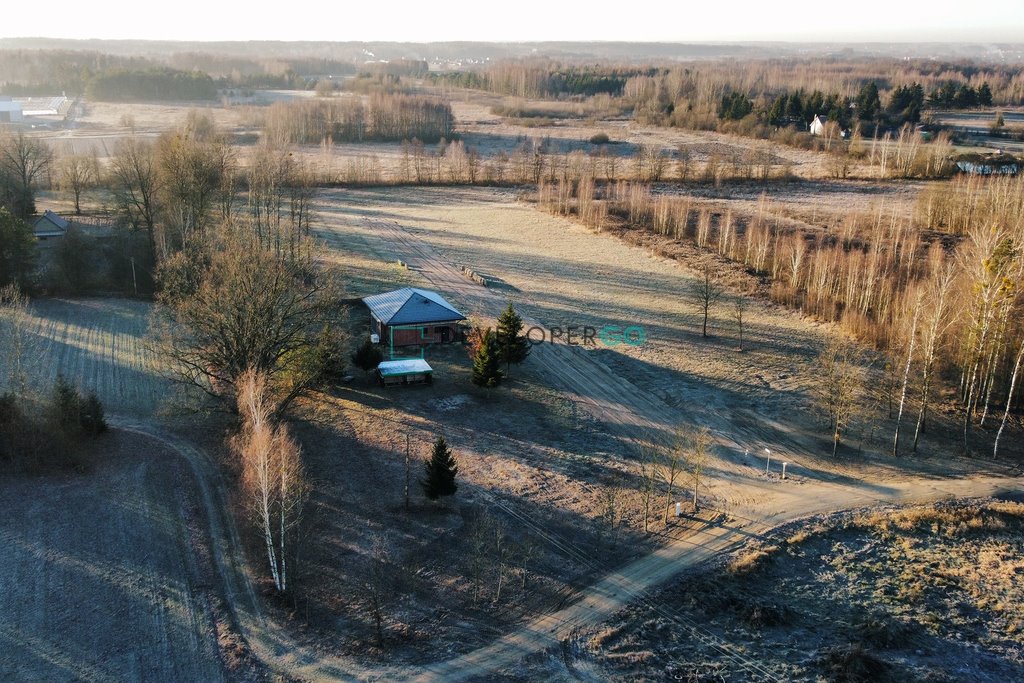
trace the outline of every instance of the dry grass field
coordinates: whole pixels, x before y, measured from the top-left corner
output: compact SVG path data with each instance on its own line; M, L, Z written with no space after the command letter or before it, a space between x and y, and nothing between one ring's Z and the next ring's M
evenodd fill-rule
M62 374L82 391L95 391L108 412L132 415L152 415L171 394L168 383L160 376L158 362L147 347L144 339L149 324L150 304L131 300L107 298L84 299L41 299L31 303L26 324L26 345L23 360L30 390L41 396L49 393L58 374ZM6 352L0 356L0 362L8 362Z
M374 662L419 664L473 650L539 613L556 608L596 578L629 559L685 536L701 519L662 524L663 498L654 504L652 532L645 535L635 439L647 437L665 444L676 427L711 426L716 441L701 498L708 515L781 517L823 505L823 486L844 486L863 495L885 495L885 482L905 478L909 471L971 471L979 465L949 456L936 429L924 449L938 457L897 463L871 454L889 437L885 419L859 429L849 449L834 460L811 405L814 359L831 329L768 303L750 302L743 353L739 352L725 301L712 315L709 339L702 339L691 294L695 275L681 262L538 211L509 191L441 189L339 190L321 193L316 208L326 258L340 268L353 298L408 285L435 288L484 325L510 299L531 323L545 327L641 325L647 338L641 346L538 346L505 386L491 393L471 386L469 359L460 347L434 348L426 353L436 372L432 387L381 389L357 372L354 382L304 403L296 427L316 489L304 601L298 607L314 627L298 635L310 647ZM460 489L453 502L439 505L426 502L418 488L421 464L435 436L444 434L460 462ZM391 589L383 611L384 647L375 638L373 585L383 566ZM406 434L412 447L411 511L404 508ZM365 308L351 308L350 329L356 339L368 332ZM614 489L620 524L607 525L605 504ZM774 448L776 472L765 478L764 445ZM489 280L486 289L459 274L466 265ZM789 461L788 487L780 487L777 469L779 460ZM816 493L802 501L802 485Z
M0 506L4 511L0 525L0 609L0 679L7 681L82 680L106 682L129 680L168 681L217 681L226 678L217 637L223 633L223 617L210 556L206 517L189 470L180 457L147 439L115 430L95 443L85 457L89 472L41 477L0 478Z
M1024 633L1019 606L1024 598L1022 554L1024 550L1024 504L988 500L846 514L786 526L758 544L681 577L654 596L662 612L627 608L602 629L584 631L564 648L568 669L602 680L663 679L699 681L744 681L764 672L769 679L793 681L1011 681L1024 677ZM731 644L726 654L692 637L687 623L695 623ZM543 678L547 664L537 662L525 679Z

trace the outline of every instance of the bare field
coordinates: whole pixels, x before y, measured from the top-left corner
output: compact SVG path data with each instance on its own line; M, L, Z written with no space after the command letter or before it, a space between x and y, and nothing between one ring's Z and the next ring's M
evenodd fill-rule
M807 466L843 471L845 463L822 459L824 449L810 407L814 360L831 328L757 300L751 301L745 324L745 351L739 354L728 298L712 312L709 339L701 340L698 313L692 301L693 273L677 260L655 256L649 248L628 245L614 235L593 233L569 220L540 213L508 192L481 190L422 189L416 190L340 191L326 195L320 209L329 243L342 246L348 238L370 244L380 260L394 262L403 248L384 227L398 225L412 238L430 246L444 262L472 268L492 281L489 288L446 290L465 309L493 321L493 301L513 300L526 316L545 328L641 326L647 338L643 345L577 347L576 354L588 354L611 370L615 377L656 399L669 422L660 426L669 430L677 423L710 425L731 438L728 469L749 476L764 460L743 453L760 451L764 442L773 443L789 456L808 459ZM559 386L555 390L585 393L587 387ZM523 371L540 371L544 370L527 363Z
M583 632L565 646L564 666L601 680L669 679L703 681L745 681L755 677L792 681L891 681L902 680L1002 682L1024 678L1023 583L1024 505L990 500L846 514L782 528L760 543L685 575L653 596L661 612L627 607L604 627ZM691 636L690 622L730 644L718 649ZM510 678L530 680L544 677L551 664L540 662Z
M627 119L593 121L572 117L555 119L546 125L530 126L516 124L490 113L490 106L502 103L504 98L472 91L449 92L457 130L464 143L487 159L501 153L510 155L527 140L544 141L549 151L556 153L579 151L587 153L603 152L620 158L617 175L628 177L634 172L629 159L641 145L673 154L680 148L687 149L698 168L714 156L724 161L753 152L770 154L778 171L787 166L796 175L807 178L822 178L828 175L829 155L720 133L638 125ZM234 97L219 103L119 103L85 102L70 128L42 134L60 154L96 153L101 159L111 156L118 140L133 135L151 138L182 123L190 111L198 111L208 116L225 131L234 132L244 128L249 107L259 107L277 101L314 97L313 93L302 91L257 91L252 98ZM350 168L372 162L379 165L384 180L395 178L402 155L399 143L360 143L335 145L326 148L316 145L297 146L295 152L327 177L345 178ZM592 145L588 140L597 132L607 132L614 144ZM241 162L247 157L246 148L241 146ZM422 88L426 94L439 94L431 88ZM853 169L854 173L869 174L864 170Z
M407 284L435 288L486 325L509 298L530 322L544 328L641 326L647 338L643 344L588 347L542 344L504 387L489 393L469 383L469 361L460 347L430 349L427 357L436 370L434 386L384 390L357 376L354 382L305 404L298 431L316 487L315 526L308 571L310 631L301 633L304 645L369 661L418 664L478 647L564 602L602 574L657 547L682 541L697 528L718 528L715 519L780 518L874 496L895 495L885 482L905 479L909 471L974 470L979 465L947 457L935 435L926 447L942 457L897 463L864 452L832 459L809 405L815 355L831 329L755 300L747 310L747 349L740 354L724 306L713 317L709 339L700 338L697 313L687 297L695 276L683 265L608 234L597 234L519 202L511 191L444 189L331 190L319 196L317 233L358 297ZM711 426L717 443L700 498L708 509L703 517L661 522L667 500L654 502L652 532L645 535L635 446L645 439L666 444L679 427ZM422 461L436 435L443 433L459 458L461 486L454 501L440 506L426 502L416 486ZM377 564L370 549L382 542L388 551L386 564L405 582L385 610L385 649L376 649L371 597L365 590ZM474 542L486 517L502 528L511 556L501 574L490 564L481 588L475 588ZM789 479L764 475L763 446L789 462ZM403 508L405 435L413 448L411 512ZM621 526L602 522L607 491L616 490ZM350 321L354 336L366 334L366 311L356 306ZM458 273L463 264L484 275L492 285L484 288ZM863 432L857 448L876 444ZM500 574L506 578L500 597L494 582Z
M191 680L214 681L226 678L219 651L216 581L210 561L205 514L194 491L190 471L180 458L149 440L115 431L97 441L89 458L90 472L46 477L0 478L0 542L5 550L0 555L0 680L175 681Z
M48 395L58 374L62 374L83 391L96 391L108 412L136 415L150 415L156 411L164 399L168 398L170 386L160 375L158 362L151 354L144 341L152 304L124 299L39 299L31 303L26 328L26 347L23 357L29 388L39 395ZM10 361L0 356L0 363Z

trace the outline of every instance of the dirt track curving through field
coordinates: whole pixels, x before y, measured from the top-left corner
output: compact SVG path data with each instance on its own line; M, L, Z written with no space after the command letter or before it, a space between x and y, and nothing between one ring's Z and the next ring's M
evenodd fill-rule
M608 575L580 593L564 608L541 616L487 646L455 658L419 667L392 667L368 668L354 661L297 645L284 629L264 619L244 566L240 542L230 517L225 512L222 485L212 459L188 441L149 424L123 419L115 421L119 429L151 437L181 455L196 474L214 548L213 556L220 576L220 590L230 605L235 628L244 635L252 651L271 668L303 680L385 680L452 681L482 678L513 667L527 655L555 648L582 628L600 625L628 604L640 602L661 613L665 611L651 599L654 589L678 574L720 553L734 549L778 524L818 513L879 504L919 502L953 498L994 496L1006 491L1024 491L1024 477L983 476L960 479L918 478L880 488L844 486L826 482L782 484L773 495L775 514L753 519L725 522L715 517L701 522L684 537ZM745 670L752 680L774 680L730 646L679 613L663 614Z
M745 419L735 420L731 412L705 413L719 444L715 473L717 501L727 503L731 522L708 520L680 539L610 574L578 595L576 601L560 610L542 616L518 630L479 650L414 671L381 670L381 678L448 681L478 678L512 667L526 655L554 648L580 628L600 624L628 603L649 600L649 591L680 572L716 554L730 550L780 524L811 515L868 505L993 495L1004 490L1020 490L1024 485L1020 477L978 476L957 479L919 477L876 484L793 463L799 474L786 480L766 476L743 459L740 438L750 443L764 440L764 434ZM527 364L544 377L547 384L585 406L628 451L646 441L665 444L671 437L679 412L648 391L619 375L590 352L561 343L535 346ZM395 219L369 215L361 219L377 239L388 259L400 260L429 286L454 295L485 316L495 317L507 303L502 297L465 276L459 267ZM669 615L698 639L706 639L727 658L733 658L754 679L772 677L681 615ZM536 526L516 511L505 509L527 525ZM302 673L318 677L322 672L315 667ZM565 552L579 552L565 544ZM527 326L538 323L527 318Z

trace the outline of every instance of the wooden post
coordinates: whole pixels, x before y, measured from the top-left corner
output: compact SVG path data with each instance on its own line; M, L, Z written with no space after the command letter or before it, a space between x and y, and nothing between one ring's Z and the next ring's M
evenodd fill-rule
M406 437L405 471L405 485L404 489L405 507L406 511L409 511L410 507L410 456L410 440L407 432Z

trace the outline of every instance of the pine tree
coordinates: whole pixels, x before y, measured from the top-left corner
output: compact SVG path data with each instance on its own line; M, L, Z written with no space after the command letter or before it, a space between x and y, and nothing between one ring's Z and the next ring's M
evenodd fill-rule
M425 464L425 478L421 480L421 485L426 496L431 500L436 500L440 497L453 495L457 489L455 478L458 472L458 467L451 450L448 446L443 436L439 436L434 445L431 457Z
M81 426L80 421L81 398L77 390L62 374L58 374L53 390L51 401L51 408L53 420L57 427L64 436L71 438L79 436Z
M499 385L503 375L499 365L499 351L495 331L488 329L483 335L481 344L474 358L472 377L473 384L484 387L495 387Z
M383 359L383 353L368 337L364 342L351 356L354 365L367 372L377 367Z
M525 323L515 310L510 300L507 306L497 319L497 341L499 360L506 365L506 377L509 373L511 364L518 364L524 361L531 351L529 341L522 332Z
M101 434L107 430L107 424L105 420L103 405L94 390L81 402L79 410L79 422L82 429L87 435L94 436Z

